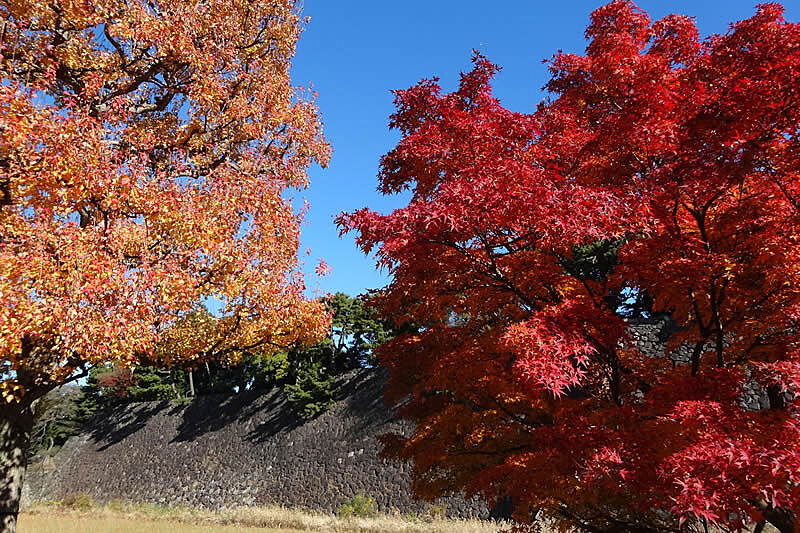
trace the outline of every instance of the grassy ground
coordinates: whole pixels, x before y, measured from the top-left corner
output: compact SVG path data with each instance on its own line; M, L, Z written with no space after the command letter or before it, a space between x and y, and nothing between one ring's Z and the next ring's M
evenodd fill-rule
M238 508L214 512L184 507L171 508L149 505L112 504L100 506L84 501L69 506L58 504L38 504L25 508L19 519L18 533L239 533L295 533L304 532L327 533L494 533L506 527L501 523L475 520L449 520L427 516L387 516L343 518L331 515L279 508Z
M294 533L301 530L253 528L243 526L201 525L195 525L165 520L150 521L121 518L95 518L83 516L45 515L37 515L25 514L20 517L18 528L18 533L173 533L249 533L253 532L276 533Z

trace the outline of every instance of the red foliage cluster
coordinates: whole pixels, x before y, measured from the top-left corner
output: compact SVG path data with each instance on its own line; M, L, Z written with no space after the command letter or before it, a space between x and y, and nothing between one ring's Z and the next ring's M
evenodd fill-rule
M566 524L598 529L674 529L685 523L713 522L736 529L767 519L786 532L800 507L800 424L790 394L798 391L800 372L800 25L785 22L780 5L762 4L752 18L733 24L727 33L701 40L692 19L675 15L653 22L630 2L616 0L592 13L585 56L559 53L550 61L552 97L530 115L508 111L492 96L490 82L498 69L479 54L455 93L443 94L435 79L396 93L397 110L390 122L404 137L381 161L382 192L413 191L409 205L386 216L365 209L338 217L343 232L356 231L358 245L391 271L394 279L377 300L386 315L420 326L418 332L400 336L380 350L381 363L390 369L389 399L409 398L400 413L418 422L413 436L386 438L387 454L415 461L414 489L425 498L460 488L493 499L511 495L518 519L531 519L540 510ZM648 294L655 312L668 313L678 326L667 348L688 344L693 348L688 364L643 354L626 338L628 326L609 294ZM619 243L614 268L599 277L572 267L580 250L597 242ZM747 387L770 389L771 409L745 410L740 398Z
M129 388L137 384L137 380L132 369L124 367L117 367L105 375L98 381L98 385L104 389L107 393L119 398L127 397L129 393Z

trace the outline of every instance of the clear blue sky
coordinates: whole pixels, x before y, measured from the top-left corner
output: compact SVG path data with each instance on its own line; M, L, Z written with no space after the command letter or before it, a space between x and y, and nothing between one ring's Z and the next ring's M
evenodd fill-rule
M332 220L337 213L367 207L385 213L403 205L404 197L383 198L376 190L378 159L398 142L398 133L387 130L388 117L393 110L391 90L409 87L422 78L440 77L444 90L454 89L459 72L470 69L471 50L476 48L503 69L495 82L495 93L506 107L519 112L533 111L544 95L541 89L549 75L543 62L557 51L582 52L585 47L584 33L590 12L606 2L583 0L544 1L528 0L408 0L402 1L362 0L305 0L305 12L312 20L300 39L293 68L293 81L299 85L313 84L325 125L325 133L334 150L329 168L311 170L311 188L299 195L308 199L312 207L302 231L301 251L311 247L305 270L312 271L317 259L323 257L334 270L325 278L308 277L309 291L345 292L353 295L386 285L389 278L355 247L352 236L339 237ZM640 0L637 4L655 20L673 12L695 17L702 36L726 31L730 22L751 16L760 0ZM800 20L800 0L785 0L787 20Z

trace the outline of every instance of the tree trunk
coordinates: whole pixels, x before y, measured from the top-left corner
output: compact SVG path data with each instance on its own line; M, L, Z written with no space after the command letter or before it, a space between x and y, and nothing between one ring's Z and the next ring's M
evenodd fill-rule
M20 408L13 405L5 405L0 408L0 533L15 533L23 483L27 460L27 448L29 444L33 423L33 414L30 408Z
M763 511L763 515L767 520L769 522L782 533L797 533L795 526L795 517L792 512L777 506L776 508L770 508Z

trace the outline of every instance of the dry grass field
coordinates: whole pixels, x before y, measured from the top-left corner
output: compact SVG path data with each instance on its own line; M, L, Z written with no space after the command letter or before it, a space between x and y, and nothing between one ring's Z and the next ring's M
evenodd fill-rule
M67 508L56 504L38 504L25 509L20 516L18 533L237 533L241 532L288 533L308 532L323 533L494 533L506 527L501 523L475 520L449 520L431 517L397 516L357 517L344 519L333 515L312 513L275 507L269 508L239 508L214 512L188 508L170 508L146 505L113 504L82 509Z
M25 514L20 518L18 526L18 533L187 533L248 533L252 532L277 533L294 533L301 530L266 528L253 528L244 526L200 525L195 525L165 520L156 521L138 520L123 517L113 518L96 518L81 516L47 515Z

